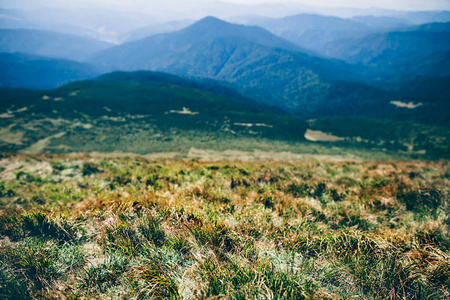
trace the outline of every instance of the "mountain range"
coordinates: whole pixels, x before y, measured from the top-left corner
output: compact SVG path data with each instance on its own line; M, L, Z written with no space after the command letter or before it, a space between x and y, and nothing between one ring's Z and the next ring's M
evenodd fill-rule
M449 27L450 23L439 22L416 25L410 20L405 18L362 16L345 19L335 17L306 14L302 14L279 19L259 18L247 20L247 23L260 26L279 36L284 38L299 46L315 51L317 55L344 60L352 64L359 64L370 68L368 78L405 75L424 76L447 76L449 68L445 67L448 62L448 51L450 47ZM443 20L446 20L446 14L442 13ZM426 21L426 14L420 18ZM441 20L437 16L435 20Z
M94 56L89 62L111 71L116 70L132 71L139 70L156 70L194 78L208 78L221 81L248 97L265 104L279 107L287 113L307 118L331 116L353 116L394 117L399 114L390 103L394 100L425 102L431 101L427 97L419 98L403 94L397 88L395 93L383 89L374 83L375 88L366 84L385 74L383 67L360 63L351 64L340 60L326 58L318 56L313 52L278 37L258 27L232 24L215 18L208 17L180 31L167 34L161 34L107 49ZM420 30L438 35L444 30L438 26L432 24L406 31L405 34L414 34ZM413 51L423 40L410 40L409 47L404 45L404 52ZM403 53L403 58L398 60L406 66L414 61L414 56ZM411 115L421 115L421 109L400 113L402 119ZM445 49L447 41L443 40L441 48L431 44L429 49ZM438 113L440 109L425 105L425 108ZM430 70L431 75L437 75L430 69L435 68L430 62L426 63ZM436 26L440 31L431 30L429 26ZM436 120L436 117L430 117L431 112L427 115L429 120ZM411 76L417 75L412 71Z
M247 97L256 99L260 102L280 107L290 114L309 115L327 114L341 106L354 107L354 113L358 113L358 103L353 101L358 97L354 94L363 93L375 97L378 105L381 99L388 102L386 94L376 89L358 84L345 83L342 85L331 81L342 80L348 81L356 79L359 75L358 70L352 66L341 61L334 61L314 56L306 50L274 35L260 28L231 24L209 16L183 30L173 33L156 35L148 38L114 47L101 52L92 58L90 62L111 70L150 70L163 71L193 78L208 78L228 82ZM349 95L336 99L335 93L344 87L349 87ZM333 96L337 101L330 101Z
M278 36L282 37L291 42L302 47L313 50L318 54L324 56L333 57L333 48L328 46L331 43L342 40L360 38L376 31L376 30L360 22L355 21L351 19L344 19L336 17L311 14L300 14L279 19L263 18L256 18L245 21L248 24L259 26Z
M53 57L57 56L88 61L80 63L59 60L57 64L49 64L50 58L41 60L47 63L36 66L36 57L31 59L21 55L20 67L13 67L19 60L11 58L10 67L3 69L3 86L50 88L75 80L91 78L102 73L119 70L126 71L146 70L167 72L193 79L208 79L220 81L222 85L235 90L254 102L275 107L289 114L309 118L332 116L355 116L394 117L398 114L390 103L394 100L411 101L410 94L402 94L401 85L392 80L384 88L379 79L407 73L411 81L416 80L417 75L428 76L446 76L446 69L440 67L448 63L448 27L447 23L436 23L413 27L396 32L370 34L364 38L353 40L334 48L335 55L348 61L327 58L316 52L293 43L259 27L233 24L209 16L177 32L156 35L116 46L86 38L45 31L15 30L4 30L0 32L4 37L1 48L10 52L16 51ZM301 15L282 19L283 25L294 29L301 25L321 22L328 26L316 27L324 32L330 27L326 35L339 37L338 32L352 33L351 27L363 34L371 31L368 26L349 20L308 15ZM21 77L21 73L27 73L24 64L44 73L45 65L49 68L48 75L37 81L31 80L33 71ZM416 110L400 113L401 117L421 114ZM411 65L416 53L421 53L421 60ZM57 68L66 70L58 80L52 74L59 74ZM425 97L413 97L415 102L431 101ZM427 42L427 49L418 52L419 44ZM392 63L396 63L395 73L386 71ZM51 79L55 82L40 83L45 79ZM24 83L19 82L24 77Z
M380 133L368 134L350 130L345 124L358 124L367 129L370 123L385 128L407 124L416 131L409 137L431 131L435 136L443 136L450 116L448 90L450 64L449 23L439 22L416 25L408 15L376 16L361 16L344 19L335 17L303 14L277 19L250 17L240 22L253 25L234 24L214 17L207 17L189 25L192 21L182 21L156 27L149 26L124 34L120 39L130 40L118 46L85 36L41 30L19 29L0 29L0 86L16 90L2 89L0 100L13 106L12 99L19 100L27 95L27 111L32 112L31 107L44 107L32 103L33 92L25 91L21 94L17 88L58 89L42 92L38 98L64 99L64 101L47 102L46 119L56 110L61 118L75 118L78 113L89 115L95 112L94 119L103 118L104 108L129 114L146 111L147 106L156 112L159 108L183 116L195 116L190 107L182 106L183 99L194 99L194 94L211 95L220 102L204 101L193 105L202 118L193 130L197 133L216 121L203 119L203 114L214 115L212 106L218 105L235 116L239 110L245 115L234 122L241 124L265 124L263 118L277 122L307 124L311 128L352 139L356 133L380 144L387 139L402 140L394 149L411 149L399 135L379 137ZM258 137L288 141L282 132L269 130L271 125ZM161 118L155 126L168 135L172 132L185 132L178 123L170 131ZM140 99L147 93L157 95L153 106ZM446 14L421 14L420 19L435 18L446 19ZM177 99L178 107L167 107L163 100L165 96L169 99ZM301 130L294 140L304 142L306 126ZM123 118L127 119L126 115L115 115L108 110L110 120ZM70 97L57 95L61 90L72 89ZM437 153L446 147L435 145L430 151ZM16 108L5 106L5 116ZM80 98L75 89L87 92ZM224 102L232 101L232 107L222 106ZM276 125L290 134L286 126ZM185 25L189 26L176 31L163 32L177 29ZM135 99L129 103L126 95ZM210 129L207 136L215 136ZM79 80L90 80L66 85ZM173 87L173 93L164 94ZM192 96L183 98L184 92ZM99 127L105 130L106 123Z
M431 23L406 29L401 31L397 31L385 33L374 34L345 43L332 44L336 58L343 59L350 63L359 64L372 67L379 74L405 75L437 77L450 75L449 67L450 43L450 23Z

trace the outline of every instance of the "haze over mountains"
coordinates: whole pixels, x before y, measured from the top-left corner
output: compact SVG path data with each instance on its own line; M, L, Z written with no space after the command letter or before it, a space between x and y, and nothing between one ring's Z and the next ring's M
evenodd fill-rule
M3 9L0 19L0 69L0 85L5 88L53 89L78 80L92 79L99 75L117 71L158 71L182 76L178 80L199 82L195 89L208 87L208 92L224 96L239 104L236 109L244 109L239 105L250 105L251 110L269 113L268 119L277 118L274 114L290 115L303 120L336 117L345 122L345 117L360 118L352 121L367 127L367 120L390 120L398 126L399 122L412 122L421 126L435 125L445 131L449 124L450 42L450 11L413 12L378 11L370 15L349 14L348 18L307 13L277 17L242 15L228 16L228 21L211 16L196 21L181 15L179 19L166 22L160 18L150 18L141 13L106 13L96 19L88 9L67 11L58 16L59 9L49 10L38 16L29 11ZM119 80L108 81L102 88L108 89L107 85L136 83L143 84L142 77L134 75L129 78L122 74ZM309 123L330 133L340 126L330 122ZM129 21L124 28L114 21L122 18ZM61 113L63 104L53 110ZM33 106L31 97L25 107ZM148 84L160 81L152 77ZM184 110L183 106L166 110ZM1 93L10 97L10 92L5 90ZM433 149L449 149L435 145ZM64 102L76 111L83 111ZM136 94L146 94L145 88ZM114 100L126 102L125 97ZM254 123L265 124L261 119ZM168 86L158 85L158 90ZM249 119L253 119L250 113L246 113ZM245 124L243 119L235 122Z
M25 29L0 29L0 52L6 52L10 53L19 52L30 54L80 61L85 60L94 53L105 49L113 45L108 43L89 38L49 31Z

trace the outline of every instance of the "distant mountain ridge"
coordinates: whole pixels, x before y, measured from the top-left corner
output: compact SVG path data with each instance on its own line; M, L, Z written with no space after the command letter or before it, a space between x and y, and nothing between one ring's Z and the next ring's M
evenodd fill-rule
M213 17L207 17L182 30L176 32L151 36L140 40L123 44L101 52L93 57L91 61L99 64L103 64L104 67L114 67L126 70L134 70L154 68L158 68L158 65L163 65L168 64L160 59L152 61L156 56L166 56L184 54L188 51L218 41L234 41L235 45L239 45L239 43L254 43L264 46L298 52L302 51L303 49L258 27L253 27L231 24ZM109 60L108 56L115 56L115 60ZM128 54L134 50L133 56ZM228 49L230 52L234 49Z
M55 88L71 82L95 77L101 73L95 66L88 64L67 60L39 56L20 53L0 53L0 87L5 87L12 88L16 87L38 89L44 89Z
M380 16L359 16L346 19L335 17L310 14L303 14L277 19L261 18L249 19L248 23L261 26L269 31L286 39L295 44L313 51L323 56L344 60L352 64L367 67L362 69L360 81L370 83L392 77L401 76L448 76L450 73L446 67L449 63L447 53L449 49L450 40L449 31L450 23L443 23L438 21L450 20L450 12L420 12L408 14L400 14L396 17ZM421 21L413 22L414 16ZM420 23L431 20L435 23Z
M362 37L375 31L368 26L361 23L348 19L344 19L336 17L311 14L300 14L279 19L260 18L249 22L250 24L259 26L297 45L325 56L332 56L333 49L326 46L331 42L344 39L348 39L358 37Z
M365 37L343 45L338 43L334 45L335 52L335 56L354 64L362 64L370 67L377 73L386 76L397 76L401 75L414 76L446 76L450 75L450 69L445 67L449 64L448 53L450 50L450 23L432 23L413 27L403 31L400 31L369 35Z
M94 53L105 49L112 46L111 44L93 39L80 36L49 31L25 29L0 29L0 52L4 52L13 53L18 52L49 57L66 59L78 61L82 61Z

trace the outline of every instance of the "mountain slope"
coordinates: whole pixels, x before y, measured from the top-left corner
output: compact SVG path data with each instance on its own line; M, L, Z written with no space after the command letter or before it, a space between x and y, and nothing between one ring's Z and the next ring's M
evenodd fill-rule
M4 52L13 53L18 52L36 55L67 59L72 60L81 61L96 52L106 49L112 45L108 43L88 38L73 35L41 30L21 29L0 29L0 52Z
M351 63L357 63L372 67L375 72L384 75L446 76L450 75L450 69L445 67L448 63L448 53L450 50L450 23L434 23L414 27L404 31L392 32L370 35L361 39L355 40L351 43L333 45L335 50L336 57L343 59Z
M301 14L278 19L256 19L250 22L250 24L260 26L277 35L299 46L309 49L326 56L333 57L333 49L327 46L329 43L341 40L359 38L371 33L375 30L361 23L346 19L335 17L310 14Z
M91 78L100 74L97 68L91 65L68 60L58 59L18 53L0 53L0 87L20 87L36 89L43 89L54 88L78 80Z
M76 82L53 90L39 91L0 88L0 151L7 152L42 153L98 152L109 153L152 154L163 152L167 155L185 155L189 153L203 153L225 151L222 155L236 155L236 150L251 152L258 151L283 152L342 155L355 159L355 155L372 159L389 158L433 158L448 157L449 144L444 138L449 131L442 127L417 124L410 122L364 118L336 118L311 120L307 123L297 117L270 113L257 106L236 101L222 95L208 91L212 87L167 74L147 72L128 73L118 72L101 76L95 80ZM420 140L411 138L420 133ZM325 134L337 134L338 136L329 136Z
M235 25L228 23L212 17L208 17L199 21L185 29L174 33L156 35L137 41L127 43L107 50L95 55L91 61L109 66L120 68L126 70L146 69L157 66L159 60L162 65L167 63L154 57L162 57L166 60L173 60L173 57L189 54L196 51L196 48L206 44L207 45L218 39L235 41L234 46L238 46L240 42L252 43L264 46L294 51L301 51L301 48L260 28ZM133 55L129 54L134 51ZM227 49L231 51L234 49Z
M182 79L163 74L138 72L129 74L119 73L103 76L97 80L77 82L54 90L35 92L24 92L16 91L1 93L0 117L0 127L4 135L16 138L7 142L0 134L0 141L3 141L2 151L27 151L35 144L41 141L49 152L88 152L93 151L112 152L116 150L125 152L146 153L182 149L188 150L192 147L206 147L212 149L219 146L226 149L244 147L259 140L293 142L303 142L307 123L295 117L265 113L250 105L237 102L221 95L181 85Z
M351 20L365 25L377 31L392 31L397 29L401 29L413 26L414 23L405 18L390 17L384 16L376 16L366 15L364 16L358 16L351 18Z
M235 86L241 93L262 103L280 107L287 112L305 117L342 114L378 114L389 101L389 94L377 89L366 87L360 84L331 83L335 80L353 80L360 79L359 71L344 62L328 60L312 56L300 51L300 48L260 28L235 25L212 18L206 18L183 30L175 33L158 35L112 48L102 52L90 61L112 69L127 70L150 70L167 72L185 76L207 78L228 82ZM361 97L370 96L364 103L360 101ZM374 109L381 102L380 109ZM335 91L340 91L337 97Z
M363 71L366 75L364 79L397 75L420 76L448 76L450 68L446 67L449 63L448 54L450 47L449 23L433 23L416 26L406 18L360 16L350 19L304 14L278 19L255 19L249 23L258 25L298 45L315 51L325 56L343 59L352 64L360 64L370 68Z
M446 10L442 10L444 11L427 11L409 12L407 13L402 16L408 19L414 23L419 25L422 24L428 23L443 22L450 22L450 11Z
M142 84L151 82L165 84L173 84L180 86L211 93L222 96L245 105L246 107L259 112L282 113L282 110L273 106L257 103L254 99L246 97L239 93L234 89L230 88L226 82L209 79L201 79L191 80L171 74L159 72L142 71L128 72L122 72L118 71L116 72L108 73L95 78L94 80L98 81L138 83Z

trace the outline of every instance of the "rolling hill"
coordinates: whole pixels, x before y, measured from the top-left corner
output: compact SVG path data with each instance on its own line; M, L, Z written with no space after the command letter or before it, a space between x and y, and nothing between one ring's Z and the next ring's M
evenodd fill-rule
M116 73L103 76L95 80L76 82L54 90L44 91L34 91L4 90L0 93L1 101L1 129L2 151L32 151L38 147L39 151L62 152L89 152L93 151L108 152L119 151L137 153L141 153L187 150L192 147L215 148L233 148L246 147L250 143L256 143L266 140L303 142L307 124L299 118L283 115L270 114L258 108L209 91L210 87L198 88L188 87L196 84L167 74L138 72L136 73Z
M40 153L88 153L92 152L141 154L162 153L166 156L180 155L184 158L188 152L215 153L235 153L230 151L243 151L247 153L257 151L294 153L304 155L332 155L349 158L362 157L370 159L408 159L412 158L431 159L447 157L449 147L443 138L449 131L443 127L417 124L412 122L366 118L322 118L306 122L297 117L277 113L269 107L249 103L245 98L221 86L214 86L213 82L195 82L167 74L141 71L131 73L119 72L103 75L93 80L76 82L53 90L37 91L14 89L0 89L0 151L7 152ZM414 134L420 134L420 139L413 139Z

